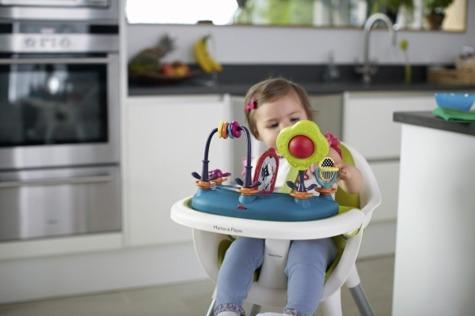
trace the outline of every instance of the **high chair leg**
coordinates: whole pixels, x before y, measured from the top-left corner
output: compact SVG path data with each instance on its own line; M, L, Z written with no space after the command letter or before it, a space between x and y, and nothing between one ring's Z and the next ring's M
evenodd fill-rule
M341 295L340 289L338 289L330 296L322 302L320 306L324 316L342 316Z
M374 316L373 310L372 309L368 301L364 291L360 283L360 285L354 287L349 289L361 315L364 316Z
M215 286L212 296L212 300L209 307L207 312L206 315L207 316L213 316L213 311L215 303L216 293L217 290Z
M252 304L249 314L249 316L253 316L257 315L260 311L261 310L261 306L256 304Z
M213 316L213 310L215 302L215 299L212 299L211 303L206 314L206 316Z
M368 301L365 293L361 285L361 282L357 271L354 265L347 280L345 283L349 290L357 306L359 311L362 316L374 316L374 313Z

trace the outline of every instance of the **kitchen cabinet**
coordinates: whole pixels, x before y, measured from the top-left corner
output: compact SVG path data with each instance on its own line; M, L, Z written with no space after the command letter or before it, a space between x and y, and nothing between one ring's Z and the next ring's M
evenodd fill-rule
M313 117L318 124L320 128L323 133L327 132L331 132L339 138L341 139L342 134L343 98L343 94L339 93L340 94L334 94L318 96L309 96Z
M398 187L399 183L398 179L399 171L399 160L393 159L395 160L381 161L377 161L369 162L374 173L380 188L383 199L381 204L374 213L372 220L375 222L395 220L397 216L397 207Z
M391 92L353 93L348 91L344 96L343 139L356 148L368 159L372 160L391 159L399 159L400 147L400 126L392 122L393 111L417 111L432 110L435 106L435 104L432 93Z
M392 121L394 111L417 111L432 110L435 106L432 92L367 92L363 93L351 92L345 92L344 97L342 132L342 139L356 148L367 158L374 172L382 191L383 203L376 211L372 223L395 220L397 216L397 205L400 147L400 126Z
M472 191L475 186L475 167L473 163L475 159L475 126L471 124L457 124L441 121L432 117L429 112L408 113L400 112L395 119L402 124L402 132L400 186L395 265L392 316L419 315L449 315L458 316L474 314L475 304L473 293L475 278L475 231L472 226L475 221L475 196ZM448 161L451 167L444 168Z
M124 174L125 214L125 242L127 246L134 246L191 241L191 232L188 228L178 225L170 220L170 207L176 201L192 194L196 191L195 181L190 174L194 171L201 173L201 163L207 138L212 129L218 126L220 120L230 120L230 102L228 96L207 95L199 96L131 97L126 100L126 115L124 119ZM215 135L211 143L210 152L210 170L216 168L230 171L231 161L231 145L229 140L220 139Z

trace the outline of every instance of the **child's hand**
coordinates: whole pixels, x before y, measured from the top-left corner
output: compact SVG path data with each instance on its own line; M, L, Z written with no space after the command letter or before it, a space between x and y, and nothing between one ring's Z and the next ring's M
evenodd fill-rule
M350 165L342 164L338 166L340 168L339 173L339 179L341 180L340 185L343 190L349 193L358 193L361 191L362 183L362 179L361 172L355 167Z
M308 169L308 171L312 174L317 170L318 166L319 165L312 164L311 165Z
M336 167L340 168L339 169L339 178L344 181L351 179L351 172L347 166L343 164Z

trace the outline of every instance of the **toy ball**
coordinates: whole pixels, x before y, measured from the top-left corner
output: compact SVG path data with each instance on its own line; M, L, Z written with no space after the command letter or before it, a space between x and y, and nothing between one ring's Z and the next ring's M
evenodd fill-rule
M295 157L300 159L304 159L309 157L313 154L314 150L314 144L312 140L306 136L302 135L298 135L298 136L293 137L290 141L288 145L288 149L291 154Z

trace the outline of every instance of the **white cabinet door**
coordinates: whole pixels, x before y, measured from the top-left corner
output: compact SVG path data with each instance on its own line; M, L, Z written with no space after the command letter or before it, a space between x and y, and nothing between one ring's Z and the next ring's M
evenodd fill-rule
M382 202L375 212L371 222L394 220L397 218L397 207L399 176L399 161L394 160L392 161L382 161L369 163L374 173L381 190L382 198Z
M368 159L394 158L398 160L400 149L400 137L401 131L400 124L393 122L393 112L400 111L425 111L432 110L436 105L433 97L433 93L429 92L412 93L408 92L399 93L393 92L369 93L345 93L344 101L343 122L343 140L357 149Z
M312 109L313 114L313 118L317 123L323 133L327 132L331 132L339 138L341 138L342 128L342 118L343 98L343 94L333 94L335 95L314 96L310 96L310 102Z
M219 120L229 120L229 98L218 96L197 96L175 97L145 97L129 98L124 123L125 142L124 147L124 189L126 209L125 216L126 245L142 245L186 241L191 240L191 231L171 221L170 216L170 208L176 200L192 195L196 190L195 182L190 173L194 171L201 173L201 163L207 138L212 129L218 126ZM211 142L210 155L210 169L217 168L230 170L230 141L216 138Z

